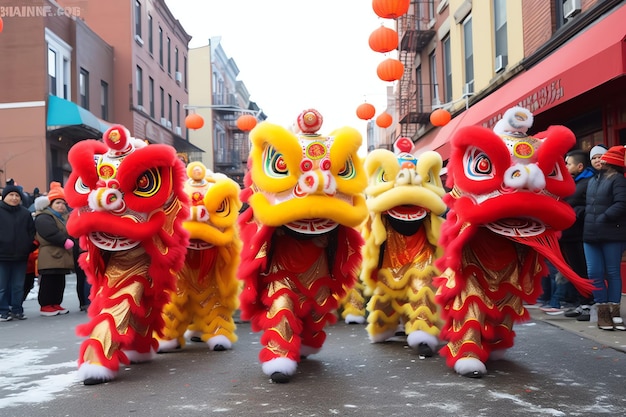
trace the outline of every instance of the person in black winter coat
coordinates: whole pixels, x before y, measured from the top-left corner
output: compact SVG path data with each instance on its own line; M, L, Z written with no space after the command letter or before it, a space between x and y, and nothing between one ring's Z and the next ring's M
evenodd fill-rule
M26 318L23 311L23 302L24 282L29 254L37 248L34 241L35 233L35 226L30 212L22 204L22 195L20 189L14 185L6 185L2 192L2 201L0 201L0 322L16 319L22 320Z
M590 158L588 153L582 150L574 150L567 154L565 160L568 171L574 179L576 188L574 194L564 199L573 209L576 215L575 223L570 228L563 230L559 243L562 252L566 261L579 276L587 278L587 267L583 243L584 221L588 182L597 173L590 164ZM584 296L574 289L572 284L568 282L568 286L576 295L578 306L565 312L566 317L580 317L580 321L588 321L591 303L593 305L593 298Z
M626 244L626 180L624 173L626 150L623 146L613 146L600 158L603 162L603 167L598 174L590 179L587 190L583 238L588 276L592 280L596 289L593 293L598 312L598 327L603 330L626 330L623 320L620 315L620 307L622 287L622 282L620 273L622 253Z

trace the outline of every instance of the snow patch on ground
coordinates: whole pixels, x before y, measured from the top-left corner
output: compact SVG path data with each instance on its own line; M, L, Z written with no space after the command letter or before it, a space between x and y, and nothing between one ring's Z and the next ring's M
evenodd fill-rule
M56 394L66 390L70 386L77 382L75 361L43 365L42 361L58 349L54 347L48 349L1 349L0 354L0 409L25 404L42 403L56 398Z

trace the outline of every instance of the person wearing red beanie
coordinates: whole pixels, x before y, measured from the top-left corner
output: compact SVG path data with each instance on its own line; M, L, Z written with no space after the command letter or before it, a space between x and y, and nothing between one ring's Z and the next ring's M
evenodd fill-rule
M619 330L626 331L626 326L620 314L620 308L622 285L620 269L623 250L626 246L626 179L624 175L626 150L625 146L615 146L610 148L601 157L602 167L598 174L590 179L587 189L583 237L588 276L592 280L596 288L593 292L595 304L597 308L598 318L597 327L603 330Z
M68 211L64 192L60 182L51 182L48 197L50 204L35 216L35 226L37 231L36 238L39 243L38 268L40 275L40 284L38 298L40 306L40 315L45 316L54 316L70 312L61 306L66 282L66 275L74 270L73 246L74 242L67 232L66 226Z

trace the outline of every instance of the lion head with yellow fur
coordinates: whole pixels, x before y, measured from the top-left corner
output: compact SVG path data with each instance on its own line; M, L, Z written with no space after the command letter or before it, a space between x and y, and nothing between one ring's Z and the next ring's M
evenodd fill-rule
M196 249L227 245L239 239L236 229L236 224L239 211L242 205L239 196L240 189L238 184L224 174L214 173L207 169L201 162L191 162L186 169L188 179L185 183L184 190L190 200L190 218L183 222L183 227L190 233L190 241L189 248Z
M367 217L367 210L362 192L367 182L361 159L357 153L361 145L362 137L356 129L349 127L339 128L326 136L315 133L321 124L321 115L314 110L309 110L302 113L298 121L301 132L295 133L275 124L263 122L250 132L251 143L249 180L252 184L246 195L255 217L261 224L274 227L285 226L298 233L315 234L327 232L339 225L357 228Z
M361 275L366 284L375 285L372 281L379 267L381 249L387 238L388 233L387 229L391 228L401 234L410 235L416 232L420 227L424 227L428 241L436 247L435 258L441 256L442 250L438 243L441 226L446 207L442 199L445 193L440 176L442 165L442 158L437 152L427 151L416 157L406 152L395 153L384 149L377 149L368 154L365 163L365 169L368 179L368 185L365 191L370 218L363 226L362 232L365 239L364 256Z

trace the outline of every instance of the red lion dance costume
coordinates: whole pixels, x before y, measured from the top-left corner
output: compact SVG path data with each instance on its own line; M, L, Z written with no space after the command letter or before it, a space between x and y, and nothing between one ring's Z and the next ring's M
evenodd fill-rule
M365 159L365 169L370 182L365 191L370 217L362 228L365 241L361 279L372 296L368 304L367 330L371 341L375 343L384 342L395 336L397 329L406 334L408 345L421 355L430 357L437 349L441 323L435 299L435 290L431 280L440 273L434 266L435 260L441 256L443 251L438 242L446 206L442 199L445 193L439 174L442 167L442 159L438 153L431 151L424 152L417 158L409 153L414 144L407 138L400 138L396 143L398 154L382 149L373 150Z
M590 293L591 283L577 276L564 261L557 242L560 232L575 221L575 213L562 198L573 193L575 185L564 164L564 154L575 145L575 137L570 130L562 126L554 126L532 137L525 132L532 126L533 115L525 108L518 107L508 110L492 131L484 127L472 126L461 128L451 139L451 150L447 184L453 190L444 198L450 209L442 229L441 242L445 249L444 255L436 264L444 274L438 281L437 301L443 308L442 314L446 321L441 336L449 342L440 352L457 373L470 377L479 377L487 373L485 363L488 358L499 359L514 343L513 324L530 318L522 303L534 303L541 290L540 279L548 273L544 260L548 259L559 270L582 292Z
M160 334L164 324L161 310L168 301L169 292L175 288L175 272L182 267L189 235L182 227L182 221L188 216L187 197L183 192L184 166L172 147L165 145L147 145L142 141L132 138L122 125L110 127L103 135L103 142L92 140L81 141L72 147L69 153L69 161L73 169L65 190L68 204L73 208L67 227L70 234L80 238L80 246L87 251L81 255L80 263L92 285L89 314L91 321L77 327L77 335L90 337L83 342L80 350L78 375L85 385L100 384L114 379L121 363L142 362L153 359L159 345L152 333Z
M186 330L190 330L187 336L199 339L207 344L211 350L218 351L229 350L237 339L233 314L237 308L240 282L236 277L236 270L240 262L241 243L236 227L236 223L241 204L239 197L239 185L225 175L211 172L201 162L191 162L187 167L187 174L189 178L185 183L184 189L191 202L189 218L183 223L183 227L189 232L190 240L183 268L177 274L177 287L164 311L165 326L163 337L159 341L159 352L172 351L185 347Z
M251 321L253 331L262 331L261 342L264 346L259 355L263 371L275 382L289 382L301 358L319 352L325 340L324 325L336 322L335 310L339 299L354 285L361 258L362 237L355 228L366 219L367 210L362 192L367 182L358 153L362 136L354 129L346 127L336 130L328 136L316 134L322 123L322 116L315 110L307 110L298 117L299 134L295 134L279 126L264 122L250 131L251 149L249 161L250 170L246 177L246 188L242 193L242 200L251 206L238 218L244 246L238 275L245 283L240 297L242 318Z

